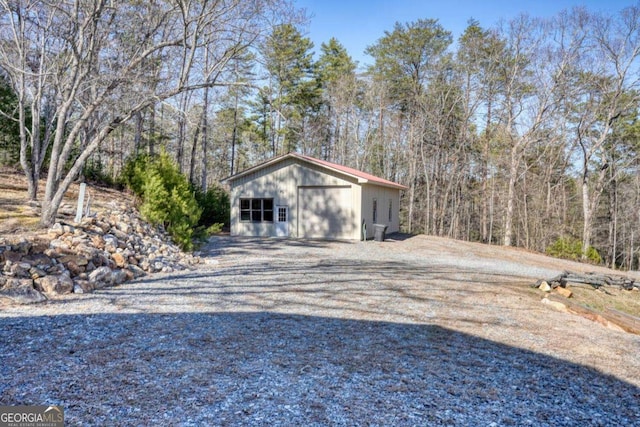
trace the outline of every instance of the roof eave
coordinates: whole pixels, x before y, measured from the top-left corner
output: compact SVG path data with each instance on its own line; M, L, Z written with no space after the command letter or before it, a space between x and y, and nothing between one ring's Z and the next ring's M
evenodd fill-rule
M300 156L295 153L288 153L274 158L254 166L239 173L232 175L221 180L222 183L228 183L254 172L255 171L288 158L294 158L304 162L318 166L324 169L330 170L341 175L350 177L353 179L357 180L358 184L363 184L376 185L401 190L405 190L409 187L394 183L388 183L375 182L370 180L327 165L319 162L314 162L313 159L306 156Z
M289 153L284 155L278 156L264 162L258 164L252 167L240 172L230 176L224 178L219 181L225 183L230 182L247 175L253 173L254 171L270 165L274 163L278 162L284 159L284 158L291 157L291 153Z
M324 164L315 162L309 159L296 156L296 157L303 161L319 166L325 169L333 171L341 175L350 177L357 180L357 184L366 184L375 185L403 190L409 189L409 188L400 184L390 183L388 184L375 181L355 175L339 169L333 168Z
M363 184L364 183L371 185L381 186L383 187L401 190L406 190L409 188L405 186L400 184L390 183L373 182L369 180L364 180Z

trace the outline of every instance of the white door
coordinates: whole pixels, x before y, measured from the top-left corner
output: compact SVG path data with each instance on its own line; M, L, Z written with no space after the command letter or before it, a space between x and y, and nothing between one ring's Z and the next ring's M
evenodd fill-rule
M276 212L275 231L277 237L289 237L288 206L277 206Z

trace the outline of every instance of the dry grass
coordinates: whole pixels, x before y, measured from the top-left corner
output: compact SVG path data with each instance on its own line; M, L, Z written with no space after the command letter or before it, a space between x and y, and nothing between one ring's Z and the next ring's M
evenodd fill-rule
M27 188L26 181L23 175L14 170L6 169L0 170L0 236L10 235L33 232L39 228L39 209L35 206L29 203L27 196Z
M45 232L40 225L40 208L38 202L28 201L27 190L27 183L23 174L18 170L4 167L0 169L0 237L11 241L24 237L31 239L41 235ZM92 211L103 211L109 209L109 204L114 201L123 202L130 204L134 203L131 195L112 189L89 185L88 192L91 198L91 203L90 207ZM74 183L66 193L58 215L59 219L68 220L73 219L79 191L79 184ZM46 183L42 178L39 183L38 194L38 199L42 200Z
M497 246L490 246L478 243L451 240L430 236L426 245L422 247L418 244L416 249L421 250L430 256L436 257L463 252L468 259L492 259L504 263L523 262L532 267L550 268L559 271L570 271L583 274L588 273L594 273L617 276L624 275L640 283L640 274L636 271L625 272L612 270L602 266L555 258L520 248ZM597 290L591 286L571 284L572 301L602 313L608 308L612 308L640 318L640 292L609 287ZM540 298L545 295L542 291L528 287L534 283L527 284L514 282L514 286L533 298ZM551 277L537 277L544 280L551 279ZM434 248L434 242L441 242Z
M598 289L597 290L590 286L574 286L570 286L573 293L572 298L577 302L587 307L600 312L604 312L607 308L611 308L636 316L640 317L640 292L636 291L628 291L614 288Z

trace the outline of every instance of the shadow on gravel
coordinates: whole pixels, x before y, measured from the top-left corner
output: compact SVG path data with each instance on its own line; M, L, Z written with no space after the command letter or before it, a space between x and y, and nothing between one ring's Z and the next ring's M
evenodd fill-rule
M397 233L386 234L385 239L385 241L389 241L393 242L398 241L405 241L410 239L415 238L420 235L414 234L405 233L395 232Z
M425 323L425 312L446 304L458 316L453 320L490 325L492 316L486 315L473 321L469 313L484 305L479 298L484 295L492 297L490 308L503 308L495 295L515 292L521 296L524 284L531 282L531 278L517 278L510 274L485 273L470 269L454 268L446 266L422 266L409 263L354 260L322 260L302 260L264 261L221 268L152 276L139 279L131 286L108 288L82 297L84 301L106 300L121 308L146 313L173 311L191 312L195 305L210 311L272 311L300 313L320 312L339 317L395 316L404 320ZM413 306L418 312L409 312L406 306ZM47 304L65 304L64 299ZM528 309L518 306L519 311Z
M397 261L361 260L348 259L333 260L287 261L259 261L217 269L210 269L145 277L135 281L142 284L162 283L164 287L167 282L175 283L176 289L184 289L194 284L203 291L208 292L215 288L226 287L235 288L254 285L259 288L280 287L287 285L303 286L307 285L328 284L333 285L343 283L347 284L361 282L367 285L363 290L376 291L373 285L383 282L405 282L409 281L428 286L432 290L440 288L451 289L451 284L442 285L443 281L455 282L461 286L473 284L482 286L489 292L495 292L497 288L491 285L505 286L515 284L521 289L523 283L534 283L532 278L525 276L518 277L513 274L488 271L479 271L471 267L439 265L424 266ZM144 291L163 291L145 285ZM472 288L464 288L466 292L473 292ZM118 293L117 287L108 292Z
M86 301L108 301L118 307L143 313L174 311L190 312L196 306L207 311L234 311L325 312L337 317L391 316L417 322L425 322L425 312L446 304L457 317L448 319L467 323L494 324L491 314L474 320L469 313L485 305L478 299L484 295L491 297L513 291L522 296L522 282L515 282L512 275L482 274L475 271L473 278L457 269L442 267L417 267L409 264L356 261L335 262L274 264L269 263L230 267L219 270L208 270L142 278L136 281L137 286L108 288L82 297ZM506 309L499 300L493 299L490 308ZM420 312L407 311L405 304L413 306ZM64 304L65 300L56 300L47 304ZM466 297L445 298L459 294ZM525 307L518 307L520 311L529 310Z
M222 255L246 255L260 253L276 252L288 248L324 248L331 244L337 243L334 241L330 241L315 239L270 238L268 237L246 237L236 236L220 235L211 237L207 242L201 252L203 256L209 256L214 257ZM352 244L353 242L344 240L344 244Z
M358 243L358 241L348 240L299 239L293 238L257 237L248 237L224 235L217 235L210 238L204 246L201 252L203 256L238 255L245 255L254 254L262 252L270 253L289 248L300 248L309 249L326 248L333 244L353 245ZM416 237L416 235L401 233L393 233L386 235L386 242L389 243L405 241Z
M30 405L59 404L64 406L67 425L466 425L634 425L640 418L640 388L579 365L436 326L364 321L259 312L243 313L109 314L8 318L0 319L1 364L0 405ZM41 363L25 363L26 356Z

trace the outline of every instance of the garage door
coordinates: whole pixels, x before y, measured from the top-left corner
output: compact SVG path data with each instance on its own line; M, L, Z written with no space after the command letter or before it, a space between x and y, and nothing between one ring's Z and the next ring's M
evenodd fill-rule
M350 186L325 186L321 187L298 187L298 229L300 237L311 238L346 239L353 239L352 190Z

